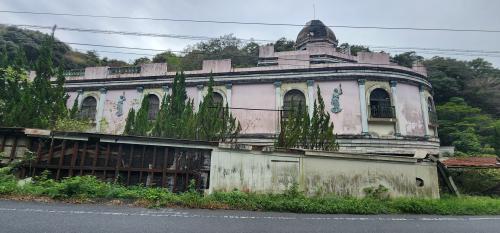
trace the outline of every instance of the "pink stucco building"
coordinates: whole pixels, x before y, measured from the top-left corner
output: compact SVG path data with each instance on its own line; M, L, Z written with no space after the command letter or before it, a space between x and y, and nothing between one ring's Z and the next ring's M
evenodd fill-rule
M428 80L425 68L420 64L416 64L411 68L403 67L390 62L389 54L383 53L359 52L355 57L348 51L340 50L337 46L338 42L334 33L319 20L312 20L300 32L297 38L295 51L275 52L273 45L260 46L259 61L254 68L232 68L230 59L204 61L202 70L186 71L187 94L194 102L196 106L206 93L206 85L210 75L214 77L216 97L228 105L242 125L242 133L239 142L254 144L271 144L279 131L279 110L288 108L292 101L300 101L306 105L311 112L316 97L316 86L321 87L321 93L334 125L341 151L349 152L412 155L420 150L432 154L437 154L439 146L435 113L432 97L432 88ZM88 67L84 70L76 70L68 73L66 86L69 96L68 107L77 99L83 115L96 121L96 132L121 134L124 128L126 116L130 108L139 108L142 98L150 98L152 119L159 106L159 101L168 93L176 73L167 71L167 64L160 63L129 67L114 68L106 67Z

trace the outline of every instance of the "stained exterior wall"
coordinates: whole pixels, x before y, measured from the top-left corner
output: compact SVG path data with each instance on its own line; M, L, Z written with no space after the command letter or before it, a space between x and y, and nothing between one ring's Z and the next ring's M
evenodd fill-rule
M301 82L282 82L280 88L280 101L276 102L276 87L273 83L257 84L239 84L231 86L231 105L234 116L240 121L243 134L275 135L279 127L279 112L271 110L282 109L283 99L286 93L291 90L298 90L305 94L307 104L314 102L309 99L309 92L306 80ZM369 120L369 132L374 136L382 137L395 135L395 121L398 121L401 136L425 136L423 118L418 86L412 84L398 83L397 92L394 96L388 82L376 81L378 82L367 82L366 93L366 106L369 111L369 94L373 89L382 87L390 93L392 101L396 100L398 115L397 119L384 122ZM320 81L314 82L312 97L317 100L316 87L320 86L326 109L330 114L335 127L335 133L342 135L359 135L362 131L358 81L350 80L338 81ZM139 90L134 89L110 90L106 92L101 124L101 132L116 134L121 134L124 128L127 114L131 107L138 109L143 96L154 94L161 99L165 92L161 88ZM186 88L188 97L194 102L196 110L201 97L205 96L207 87L190 86ZM332 102L333 90L341 85L343 93L340 97L341 113L332 113ZM79 98L81 103L82 99L88 96L94 96L98 102L103 94L98 91L85 91ZM125 96L126 100L123 105L123 116L117 116L117 103L121 95ZM220 93L227 103L227 87L219 85L213 89ZM78 92L69 92L68 108L72 107ZM240 109L238 108L267 109L272 111ZM435 134L432 127L430 128L431 136Z
M425 135L423 117L420 102L419 88L415 85L411 85L402 83L398 83L397 88L397 97L399 112L399 119L401 134L409 136L421 136Z
M273 110L276 109L275 96L275 86L270 82L269 84L257 84L237 85L233 85L232 90L232 108L238 108L265 109ZM242 127L242 134L273 134L275 133L278 121L279 113L274 111L253 110L233 109L232 112L237 119L239 120Z
M316 86L320 87L323 100L324 100L326 110L331 114L331 120L334 124L334 131L338 134L360 134L362 130L361 127L361 119L359 95L359 89L356 81L322 81L320 82L316 82ZM343 110L338 113L334 113L331 111L332 107L332 102L333 90L339 87L341 84L343 93L340 97L340 106ZM314 97L316 98L316 87L314 90Z
M261 193L275 193L282 192L288 188L295 182L309 195L318 195L331 194L360 197L365 195L363 189L383 185L389 189L389 195L393 197L408 196L435 198L439 198L439 194L436 165L430 162L418 162L413 158L392 158L388 156L375 156L338 153L315 153L303 155L276 152L272 153L253 151L242 151L219 149L212 152L211 176L209 192L238 190ZM417 187L416 177L422 179L424 183L423 187Z

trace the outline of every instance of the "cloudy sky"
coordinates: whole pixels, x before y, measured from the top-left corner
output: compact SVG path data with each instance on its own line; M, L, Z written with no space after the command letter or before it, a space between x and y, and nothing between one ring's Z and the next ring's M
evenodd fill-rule
M376 1L303 0L299 1L269 0L180 0L162 1L144 0L140 1L128 0L107 1L103 0L71 1L61 0L1 0L0 10L43 12L121 16L184 19L300 24L302 24L314 18L313 4L315 8L315 16L328 25L376 26L391 27L448 28L500 30L500 1L478 0L473 1L457 0L431 0L409 1L394 0ZM295 39L301 27L199 23L78 17L0 13L0 23L9 24L24 24L50 26L56 24L60 27L87 28L92 29L214 37L232 33L238 38L262 40L275 40L281 37ZM421 56L430 57L435 55L450 56L462 59L471 59L478 56L490 61L500 68L500 33L425 31L362 29L332 28L340 42L373 46L392 47L383 49L392 53L400 52L393 47L408 47L492 51L499 53L466 53L454 51L420 51ZM55 35L63 41L70 42L159 49L180 50L198 41L193 40L153 37L101 34L65 31L59 30ZM108 52L143 53L155 53L146 51L80 46L71 46L79 50L97 50L100 55L130 61L141 55L109 53Z

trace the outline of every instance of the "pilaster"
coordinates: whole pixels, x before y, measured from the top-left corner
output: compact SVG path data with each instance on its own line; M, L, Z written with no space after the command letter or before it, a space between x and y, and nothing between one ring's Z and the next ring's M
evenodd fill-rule
M358 81L359 95L360 103L361 121L362 131L362 135L368 135L368 121L367 116L368 118L367 111L366 96L365 91L366 93L365 82L367 80L363 79L359 79Z
M99 90L100 94L98 103L97 107L96 120L95 118L96 124L96 131L99 132L101 131L101 122L103 117L103 113L106 100L107 90L106 88L102 88L100 89Z
M393 80L389 82L391 83L390 84L392 95L392 103L394 107L396 121L395 124L395 136L401 136L400 125L400 110L398 105L397 90L397 81Z

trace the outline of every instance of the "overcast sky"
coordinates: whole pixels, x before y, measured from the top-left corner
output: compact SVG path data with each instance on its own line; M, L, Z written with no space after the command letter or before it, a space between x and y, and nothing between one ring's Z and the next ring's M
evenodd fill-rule
M388 1L358 1L354 0L342 1L326 0L302 1L266 0L209 0L180 0L162 1L144 0L140 1L128 0L107 1L103 0L69 1L63 0L0 0L0 10L47 12L142 17L208 20L303 24L314 18L313 3L315 7L316 17L328 25L380 26L391 27L454 28L500 30L500 1L478 0L473 1L457 0L431 0L409 1L396 0ZM189 35L215 37L231 33L237 37L246 39L275 40L281 37L295 39L301 27L221 24L94 18L0 13L0 22L7 24L57 25L61 27L70 27L155 33ZM360 29L333 28L339 42L374 46L411 47L500 51L500 33L485 33ZM180 50L198 41L192 40L73 32L58 30L55 35L62 41L160 49ZM146 53L155 53L151 52L118 49L77 46L71 46L79 50L89 50ZM102 56L130 61L141 56L98 52ZM465 56L449 55L450 52L432 52L437 54L431 54L427 52L420 54L428 58L438 54L471 60L474 56ZM487 56L481 56L500 67L500 53ZM392 53L396 51L383 49Z

